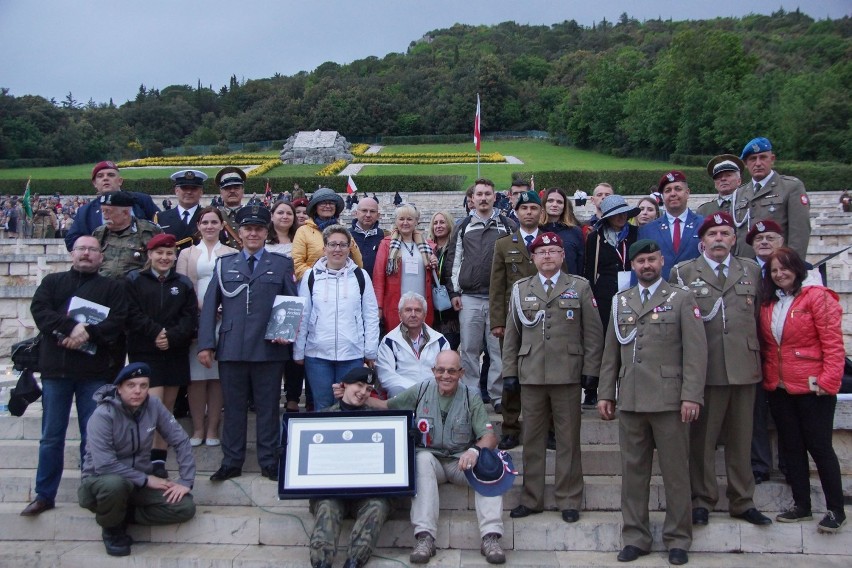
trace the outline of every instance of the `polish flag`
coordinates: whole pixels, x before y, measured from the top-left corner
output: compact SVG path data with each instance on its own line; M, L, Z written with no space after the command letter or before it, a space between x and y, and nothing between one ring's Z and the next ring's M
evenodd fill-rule
M351 176L348 176L348 179L346 189L347 194L353 194L357 192L357 187L354 181Z
M477 93L477 102L475 119L474 128L473 139L477 153L479 153L481 149L480 117L480 99Z

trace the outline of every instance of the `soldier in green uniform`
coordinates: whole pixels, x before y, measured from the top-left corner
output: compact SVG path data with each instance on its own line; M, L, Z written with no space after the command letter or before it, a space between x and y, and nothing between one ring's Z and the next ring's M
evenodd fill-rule
M215 182L219 189L222 204L219 208L223 214L226 225L219 240L223 243L235 249L241 249L242 245L239 238L239 228L236 222L236 213L243 206L244 190L246 175L244 171L237 167L230 166L222 169L215 175Z
M353 499L330 498L310 500L310 509L315 517L315 523L310 542L310 559L312 568L331 568L336 551L336 544L340 535L342 518L348 512L355 518L344 568L359 568L365 565L374 551L381 529L392 508L391 498L368 497ZM332 412L362 410L376 382L375 370L363 367L349 371L342 379L343 396L339 401L324 411Z
M146 258L146 244L155 235L164 232L157 225L149 221L133 217L132 212L134 200L131 194L123 191L113 191L99 195L98 200L106 223L97 228L93 234L100 244L104 258L99 273L105 276L122 279L130 270L143 268Z

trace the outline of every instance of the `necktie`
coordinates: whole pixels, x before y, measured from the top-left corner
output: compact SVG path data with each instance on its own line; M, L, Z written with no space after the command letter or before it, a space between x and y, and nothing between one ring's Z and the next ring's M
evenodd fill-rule
M185 225L189 225L189 212L185 210L183 213L183 222Z
M725 270L725 265L720 263L717 267L717 277L721 285L724 286L726 281Z
M253 274L257 259L254 255L250 255L248 259L248 263L249 269L250 274Z
M534 240L532 235L528 235L524 237L528 251L533 240Z
M550 297L551 292L553 287L553 283L550 279L546 279L545 282L545 290L548 297Z
M762 188L762 184L761 184L758 182L754 182L754 193L757 193Z
M678 252L680 244L681 238L681 227L680 229L681 221L678 217L674 220L673 239L673 248L675 252Z
M642 301L643 307L650 299L650 293L649 289L645 288L642 292Z
M161 275L158 276L158 281L161 283L165 282L166 278L165 276Z

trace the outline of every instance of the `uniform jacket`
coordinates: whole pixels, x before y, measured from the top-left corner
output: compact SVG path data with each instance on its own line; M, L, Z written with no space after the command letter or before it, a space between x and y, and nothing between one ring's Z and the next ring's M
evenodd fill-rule
M398 271L390 275L386 274L386 266L390 250L391 237L387 236L382 240L375 258L374 271L371 275L378 304L383 310L382 318L385 323L384 329L393 329L400 324L398 305L402 294L401 288L403 267L401 261ZM419 268L425 279L425 296L427 303L427 308L424 321L428 325L432 325L434 318L431 289L434 285L432 274L432 270L425 267L419 249L415 248L416 258L419 264ZM434 252L435 246L431 241L426 241Z
M178 358L181 362L187 359L188 348L197 331L198 317L198 302L192 283L188 278L172 269L161 283L150 269L132 271L128 276L129 315L128 320L128 354L137 357ZM156 347L155 341L162 329L166 329L170 349L163 351Z
M97 228L104 224L98 199L94 198L88 203L78 208L74 221L65 238L67 249L71 250L76 239L81 236L92 235ZM153 221L159 212L150 195L136 192L126 192L132 194L135 201L133 208L133 214L135 218Z
M694 298L687 288L661 283L644 307L637 286L615 295L613 301L617 307L615 318L611 318L608 327L599 383L599 400L616 400L616 383L619 387L618 406L623 411L646 412L679 411L683 400L702 404L707 366L707 343L701 315ZM636 334L633 340L623 345L617 339L615 326L626 340L635 329Z
M439 353L450 348L449 342L439 332L424 324L423 332L428 338L418 356L403 336L404 332L399 324L384 337L379 345L376 368L381 386L391 397L416 384L433 379L433 374L431 370Z
M678 251L674 251L669 221L665 213L659 218L639 228L638 239L650 239L656 242L660 247L665 261L662 270L662 277L667 280L671 270L677 263L699 257L698 245L699 241L698 230L704 218L689 209L686 222L682 229L681 241Z
M47 274L34 293L30 310L37 327L44 336L40 344L41 375L46 378L64 378L112 380L110 366L113 362L109 354L109 348L123 333L128 310L124 282L104 277L97 273L82 273L72 268L65 272ZM102 323L86 326L90 339L98 348L94 356L80 351L61 347L57 344L54 331L69 337L77 322L67 315L69 303L73 295L111 308L108 316Z
M297 231L293 239L292 256L295 267L296 280L301 280L304 275L324 254L324 248L322 234L313 219L309 218ZM363 268L363 260L359 248L353 238L350 242L350 256L358 266Z
M518 230L509 235L505 235L495 242L491 268L489 291L489 317L492 329L506 326L506 318L508 311L508 305L512 287L519 280L536 274L537 270L525 243Z
M176 240L179 242L187 238L194 238L197 231L197 224L200 214L202 208L199 204L194 213L190 218L188 224L184 223L178 208L176 207L169 209L158 214L158 224L164 232L175 236ZM193 245L193 241L189 241L179 246L180 252Z
M220 257L204 299L199 326L198 350L215 349L217 361L237 361L260 362L283 361L290 359L290 347L265 340L264 336L276 295L296 296L297 292L293 271L292 259L265 250L252 274L248 269L248 263L241 252ZM220 275L223 288L230 294L242 289L236 296L228 298L224 295L219 283ZM217 312L221 305L221 321L216 338Z
M188 436L174 417L156 397L149 396L135 414L122 404L115 385L108 384L97 390L94 397L97 402L97 407L88 423L86 451L82 467L82 478L97 475L118 475L130 481L137 487L144 486L151 471L150 455L156 430L175 451L179 470L178 483L192 489L196 469L195 462Z
M101 245L104 257L100 270L103 275L115 278L123 278L129 271L141 268L144 264L147 257L146 244L154 235L162 233L162 229L150 221L133 218L130 226L119 232L110 231L105 224L95 230L92 236L96 238Z
M353 220L350 232L361 254L363 263L363 267L368 273L372 275L379 246L386 234L379 226L378 220L369 231L364 231L357 226L357 220Z
M294 360L303 360L306 356L335 361L344 361L364 358L376 360L379 340L378 308L370 277L364 272L364 291L362 296L355 272L356 266L351 257L340 271L329 272L324 256L305 275L300 282L299 295L307 299L294 349ZM311 270L314 274L313 292L310 291L309 277Z
M448 244L447 257L443 267L442 277L448 277L451 284L448 288L451 297L459 297L462 293L487 297L489 293L490 274L495 242L502 236L513 233L516 229L515 224L496 210L485 223L476 215L469 215L461 221Z
M602 325L589 284L584 278L560 272L549 298L538 274L522 280L515 284L521 310L528 320L534 320L538 311L543 311L542 320L532 327L525 327L521 320L514 301L510 300L502 353L503 376L517 376L523 385L580 384L581 375L599 376L601 359L604 345Z
M807 286L796 296L787 314L784 324L781 345L776 342L771 329L772 308L776 302L760 305L760 335L763 359L764 389L772 391L778 387L779 379L783 380L786 389L791 395L809 394L808 376L816 376L818 385L830 394L836 394L839 390L844 371L845 353L841 325L842 310L836 292L821 286Z
M714 317L704 322L708 348L707 386L717 386L755 384L762 380L759 343L757 329L757 315L759 308L760 269L755 261L731 256L731 260L724 286L719 283L717 275L703 256L676 265L670 274L670 284L688 287L695 298L703 318L709 317L720 296L724 303L724 323L721 304L716 308Z
M768 183L755 194L753 180L737 190L737 198L735 208L737 222L742 221L748 210L749 222L741 225L738 231L738 239L743 241L751 226L759 220L773 219L781 226L785 245L797 251L803 259L806 255L811 231L809 211L809 201L804 185L798 178L787 176L774 172L769 179Z

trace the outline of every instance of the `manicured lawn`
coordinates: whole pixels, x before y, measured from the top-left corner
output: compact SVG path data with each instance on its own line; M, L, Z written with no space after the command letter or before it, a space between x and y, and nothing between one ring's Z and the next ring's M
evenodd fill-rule
M90 179L93 164L39 168L0 169L0 179L17 179L26 180L29 175L35 181L41 179ZM123 168L120 173L124 179L168 179L170 175L181 168L149 168ZM286 165L282 164L267 173L264 177L313 176L323 166L319 165ZM213 178L220 168L203 167L194 169L198 169ZM265 161L269 158L265 158L259 161Z

